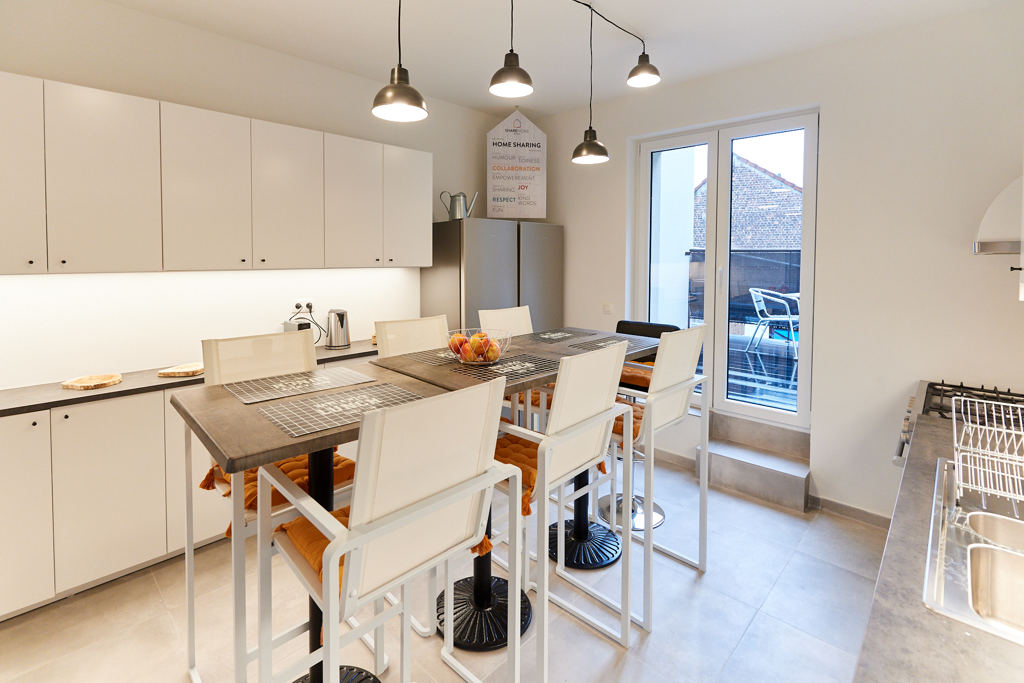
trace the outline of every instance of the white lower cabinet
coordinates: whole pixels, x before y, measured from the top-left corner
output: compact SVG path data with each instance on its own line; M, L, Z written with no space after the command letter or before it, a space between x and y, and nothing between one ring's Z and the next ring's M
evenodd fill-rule
M167 518L166 523L167 551L172 552L183 549L185 536L184 442L184 421L169 402L174 391L164 391L165 399L165 459ZM217 537L222 537L231 519L230 497L223 497L219 491L199 490L198 485L211 466L211 456L196 436L192 433L192 483L194 516L193 521L194 538L197 542Z
M0 542L4 558L0 563L0 616L48 599L55 596L53 550L49 413L41 411L0 418L0 466L5 474L0 480Z
M50 409L51 428L55 588L58 593L140 564L164 554L167 546L166 526L163 392L158 391Z

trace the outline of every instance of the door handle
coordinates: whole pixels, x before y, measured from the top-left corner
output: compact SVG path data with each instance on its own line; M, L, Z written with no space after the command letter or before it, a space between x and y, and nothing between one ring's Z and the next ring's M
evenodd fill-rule
M719 290L722 288L724 281L724 266L719 266L717 270L717 274L716 281L717 287Z

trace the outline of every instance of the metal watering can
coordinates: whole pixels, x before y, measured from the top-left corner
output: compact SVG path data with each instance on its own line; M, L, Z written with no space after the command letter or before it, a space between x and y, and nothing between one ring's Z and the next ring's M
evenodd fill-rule
M467 209L467 195L461 191L454 194L447 191L442 191L439 196L441 203L448 212L449 220L454 220L468 218L473 210L478 196L478 192L474 193L473 199L469 204ZM446 202L444 197L447 193L450 199Z

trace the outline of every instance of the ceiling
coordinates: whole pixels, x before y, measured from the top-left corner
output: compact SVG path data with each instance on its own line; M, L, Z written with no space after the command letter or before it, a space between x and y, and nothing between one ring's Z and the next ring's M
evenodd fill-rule
M553 113L586 105L588 10L568 0L520 0L516 5L516 50L535 84L535 94L521 100L502 100L487 93L489 80L508 48L508 0L406 0L403 4L403 61L415 86L427 95L489 112L504 113L513 102L538 113ZM735 0L712 2L704 0L595 0L595 8L647 39L648 51L666 82L674 82L850 38L995 4L996 0ZM114 0L119 4L380 81L383 86L397 58L395 34L396 0ZM594 98L601 101L628 93L625 77L640 53L640 42L597 19L594 25Z

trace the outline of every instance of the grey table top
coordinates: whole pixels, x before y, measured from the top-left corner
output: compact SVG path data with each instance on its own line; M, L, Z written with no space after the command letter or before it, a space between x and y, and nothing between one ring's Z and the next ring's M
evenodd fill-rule
M932 415L922 415L917 418L879 572L866 633L858 662L855 681L1007 681L1024 679L1024 647L932 612L925 607L922 596L927 555L937 459L952 459L952 421Z
M258 403L244 404L221 385L191 387L175 393L171 398L171 404L223 469L228 473L237 472L285 458L327 448L357 440L359 430L359 422L317 432L300 437L291 437L259 412L260 407L313 396L357 390L374 384L359 384L337 389L332 389ZM364 362L348 366L375 379L374 385L384 382L398 386L422 397L444 394L444 389L386 369Z
M157 372L164 367L123 373L123 381L117 385L88 391L64 389L59 382L0 390L0 417L50 409L56 407L173 388L202 384L204 380L202 375L191 377L158 377ZM353 342L348 349L330 350L320 347L316 348L317 363L321 364L347 359L376 355L376 347L368 340ZM101 369L104 372L118 370Z
M579 336L555 343L537 341L533 335L522 335L511 338L509 347L503 355L502 359L511 359L524 355L556 361L564 356L584 353L591 349L576 347L581 344L594 343L614 337L631 342L632 350L627 350L626 360L634 360L648 356L656 352L658 340L654 338L578 328L565 328L587 332L585 336ZM406 354L377 359L371 362L375 365L395 371L450 390L463 389L491 378L477 377L461 372L466 368L453 359L444 365L427 363L416 358L416 354ZM540 387L554 380L557 373L557 365L552 369L545 369L526 377L507 380L506 392L512 394Z

